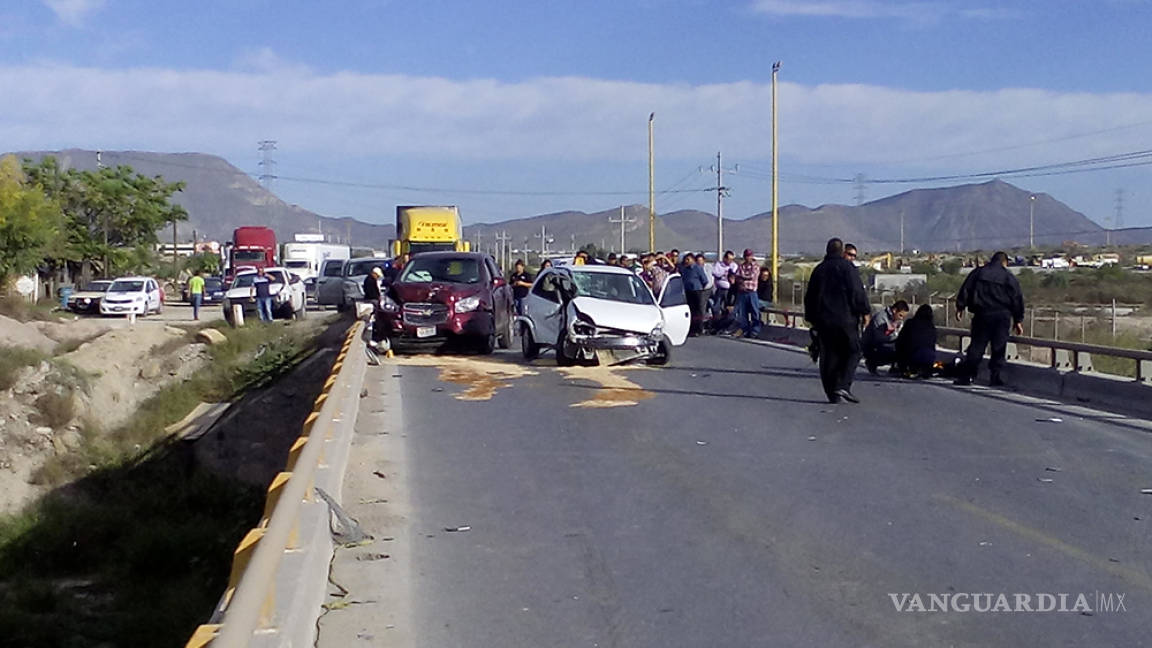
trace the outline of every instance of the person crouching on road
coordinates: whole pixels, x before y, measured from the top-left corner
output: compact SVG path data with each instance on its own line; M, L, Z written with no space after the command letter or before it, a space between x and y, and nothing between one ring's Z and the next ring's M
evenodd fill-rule
M759 275L759 269L751 249L745 249L743 255L743 262L738 265L736 272L738 282L734 288L737 294L736 299L735 316L743 336L747 338L758 338L761 329L760 308L757 292Z
M681 275L687 303L689 307L691 319L689 333L690 337L698 336L702 331L703 316L708 297L707 288L708 278L701 265L697 265L693 254L687 253L683 257L679 271Z
M936 359L937 332L935 327L933 311L929 304L921 304L914 316L905 322L901 328L895 342L895 362L894 367L906 377L919 377L926 378L931 376Z
M870 322L865 328L861 340L863 353L867 370L874 376L877 372L878 366L893 364L896 356L895 344L901 326L910 309L906 301L899 300L888 307L884 307L872 315Z
M974 270L967 276L956 297L956 319L961 322L965 308L972 312L971 340L967 350L963 373L954 382L959 385L969 385L975 377L986 348L991 342L991 358L989 364L991 386L1004 386L1000 371L1005 364L1006 349L1010 327L1019 335L1023 334L1024 303L1021 288L1015 276L1007 269L1008 259L1006 253L998 250L987 264Z
M852 262L844 258L844 245L840 238L831 238L826 245L826 255L821 263L813 270L804 299L805 318L817 332L820 343L819 367L822 385L829 402L838 404L842 399L854 403L860 402L851 391L855 371L860 359L860 319L867 325L870 309L858 270Z
M263 267L257 269L257 276L253 278L252 288L250 294L256 300L258 313L260 321L265 322L269 322L273 321L271 287L270 281Z

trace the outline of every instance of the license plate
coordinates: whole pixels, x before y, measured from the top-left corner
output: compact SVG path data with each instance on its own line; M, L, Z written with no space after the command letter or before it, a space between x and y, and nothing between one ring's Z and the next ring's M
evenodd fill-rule
M125 308L123 307L114 307L112 310L116 312L121 312L125 310Z
M416 330L416 338L422 338L433 337L436 333L436 328L431 326L427 326L425 327L418 327Z

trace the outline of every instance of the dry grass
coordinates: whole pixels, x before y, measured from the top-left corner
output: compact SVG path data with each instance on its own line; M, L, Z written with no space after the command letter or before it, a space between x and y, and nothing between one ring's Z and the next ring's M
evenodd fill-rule
M63 394L55 391L51 391L40 396L35 400L34 405L37 414L35 423L57 429L62 428L72 420L75 415L75 404L71 394Z

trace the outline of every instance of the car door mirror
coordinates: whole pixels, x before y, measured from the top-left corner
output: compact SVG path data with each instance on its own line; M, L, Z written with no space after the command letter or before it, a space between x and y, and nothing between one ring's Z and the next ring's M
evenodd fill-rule
M501 276L497 276L492 282L493 286L498 288L507 285L507 281Z

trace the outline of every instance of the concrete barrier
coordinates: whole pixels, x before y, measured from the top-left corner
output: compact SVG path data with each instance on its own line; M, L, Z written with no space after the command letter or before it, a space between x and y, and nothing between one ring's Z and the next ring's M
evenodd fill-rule
M235 552L229 586L211 620L197 629L185 648L232 647L286 648L315 645L317 623L325 595L329 564L334 551L328 505L314 495L319 487L339 502L366 367L363 343L357 333L362 323L356 321L350 328L342 348L297 442L293 446L285 472L280 473L268 489L264 515L256 528L250 531Z

